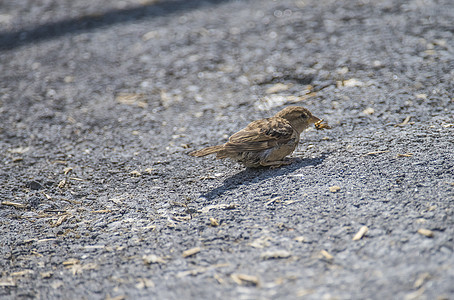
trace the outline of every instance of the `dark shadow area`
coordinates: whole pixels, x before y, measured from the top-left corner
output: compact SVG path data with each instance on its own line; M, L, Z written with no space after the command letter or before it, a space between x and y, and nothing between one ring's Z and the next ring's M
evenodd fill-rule
M293 172L298 169L310 166L316 166L322 163L329 153L324 153L318 157L309 159L299 159L290 165L286 166L276 169L264 168L252 169L248 168L226 179L221 186L214 189L200 196L210 200L212 200L220 196L224 193L228 191L236 188L242 185L248 185L254 182L259 182L267 179L271 177L277 177L285 175Z
M206 6L217 5L227 0L167 0L159 2L118 10L112 10L91 15L48 23L29 28L24 28L16 31L8 32L0 32L0 50L10 50L25 45L39 42L55 38L66 35L95 30L95 29L121 23L126 23L139 20L156 17L163 17L181 11L187 11L197 9Z

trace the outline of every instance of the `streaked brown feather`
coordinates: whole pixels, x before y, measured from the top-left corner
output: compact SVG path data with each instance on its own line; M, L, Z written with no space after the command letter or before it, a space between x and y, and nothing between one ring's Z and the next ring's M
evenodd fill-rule
M287 120L280 118L268 118L266 119L258 120L251 123L244 129L236 133L230 137L228 142L224 145L224 149L228 152L259 151L260 151L272 148L279 144L286 144L292 137L294 130Z
M215 145L217 146L212 146L208 147L198 150L194 151L189 153L189 155L197 157L200 157L215 153L223 149L224 145Z

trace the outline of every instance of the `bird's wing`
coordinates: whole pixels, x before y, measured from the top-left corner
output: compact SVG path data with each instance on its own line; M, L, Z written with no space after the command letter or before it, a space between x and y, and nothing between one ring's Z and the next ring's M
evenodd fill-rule
M249 124L247 127L231 136L228 142L224 145L224 149L230 152L259 151L272 148L277 145L287 143L295 136L295 131L287 120L280 118L273 117L273 118L264 119L255 121Z

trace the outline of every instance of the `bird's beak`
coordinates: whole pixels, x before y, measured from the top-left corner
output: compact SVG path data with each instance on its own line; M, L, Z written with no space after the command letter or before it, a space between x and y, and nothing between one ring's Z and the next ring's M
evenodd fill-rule
M316 123L320 121L320 119L314 116L311 116L310 122L312 123Z

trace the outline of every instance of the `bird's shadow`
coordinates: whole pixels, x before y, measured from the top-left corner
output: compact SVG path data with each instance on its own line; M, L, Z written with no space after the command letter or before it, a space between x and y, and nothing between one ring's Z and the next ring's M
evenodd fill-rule
M298 169L310 166L316 166L322 163L329 153L322 153L321 155L315 158L298 159L290 165L275 169L267 168L248 168L224 180L223 184L220 186L201 195L208 200L212 200L228 191L236 188L242 185L247 185L265 180L271 177L279 177L293 172Z

